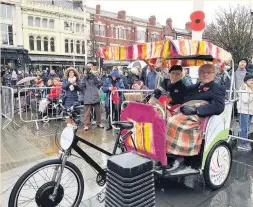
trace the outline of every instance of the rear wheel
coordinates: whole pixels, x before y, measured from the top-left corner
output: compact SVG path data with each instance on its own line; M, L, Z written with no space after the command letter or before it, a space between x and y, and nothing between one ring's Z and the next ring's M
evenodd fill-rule
M212 189L218 189L223 186L226 181L228 178L231 168L232 158L232 154L231 149L227 143L225 142L217 142L213 147L209 153L207 157L206 163L204 171L204 178L208 186Z
M37 206L44 207L67 206L75 207L79 206L83 196L84 188L84 182L83 177L79 169L73 164L67 161L63 172L62 177L55 199L52 199L51 195L53 194L54 188L56 184L56 181L53 177L55 171L59 172L61 167L61 160L51 160L40 163L30 169L25 173L19 179L12 190L9 200L9 207L24 207L22 206L31 207Z

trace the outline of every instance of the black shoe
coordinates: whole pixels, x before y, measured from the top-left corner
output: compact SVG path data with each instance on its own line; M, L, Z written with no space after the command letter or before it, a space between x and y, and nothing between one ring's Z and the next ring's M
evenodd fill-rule
M106 128L106 131L110 131L112 128L112 126L110 126Z
M183 166L184 161L182 160L180 160L180 161L176 159L170 166L170 167L166 169L166 172L169 172L176 171L182 168Z

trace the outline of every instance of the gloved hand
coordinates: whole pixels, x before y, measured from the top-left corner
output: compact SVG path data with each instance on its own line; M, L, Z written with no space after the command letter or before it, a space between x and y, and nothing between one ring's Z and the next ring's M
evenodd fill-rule
M157 89L154 90L154 96L156 99L160 99L158 98L162 95L162 91L161 90L157 88Z
M196 107L190 106L182 106L180 109L181 112L185 115L196 115L197 114L197 110Z

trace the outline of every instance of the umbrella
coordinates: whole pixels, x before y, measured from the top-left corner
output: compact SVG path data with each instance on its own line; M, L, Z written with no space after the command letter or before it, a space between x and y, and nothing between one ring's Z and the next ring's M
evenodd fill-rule
M141 69L143 69L147 64L147 63L141 60L137 60L133 62L128 65L127 68L137 67L137 66Z
M27 77L25 78L24 78L17 82L17 85L23 84L24 83L29 82L36 79L38 77Z

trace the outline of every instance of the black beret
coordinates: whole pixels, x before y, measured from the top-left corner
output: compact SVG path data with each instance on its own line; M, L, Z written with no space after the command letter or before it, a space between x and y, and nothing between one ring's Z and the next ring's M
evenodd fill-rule
M172 71L174 71L178 70L182 72L183 70L182 66L180 65L174 65L170 68L169 73Z
M239 62L244 61L245 61L248 66L248 59L246 58L241 58L239 61Z

